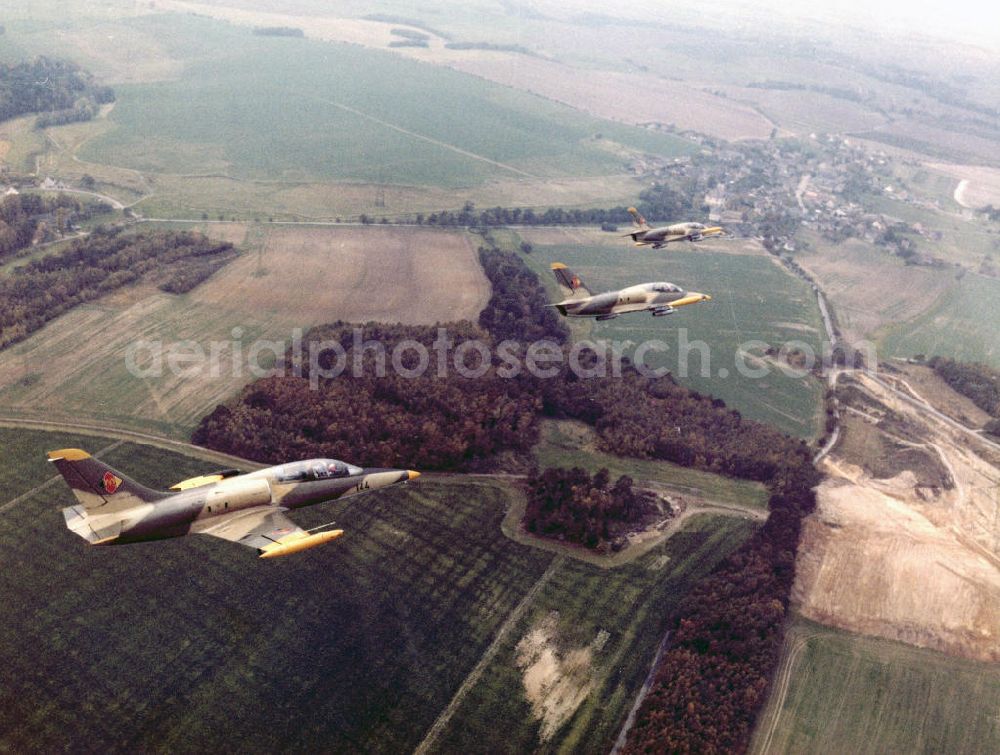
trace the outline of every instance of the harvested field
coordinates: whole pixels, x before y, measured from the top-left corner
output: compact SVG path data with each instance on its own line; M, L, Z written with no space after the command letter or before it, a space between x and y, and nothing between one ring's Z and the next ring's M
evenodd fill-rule
M263 253L246 255L220 272L210 285L201 287L191 296L194 302L211 306L251 308L256 312L271 312L300 323L318 323L342 320L353 322L379 321L423 324L476 318L489 297L490 290L470 239L463 234L419 228L347 228L343 229L290 227L268 230Z
M757 109L781 128L801 136L814 132L821 133L863 131L883 125L886 121L884 116L867 108L862 104L811 91L791 90L773 90L758 88L730 88L723 90L732 98L741 102L752 102Z
M470 240L462 234L430 229L281 227L266 229L266 238L249 238L250 249L188 295L171 296L145 284L123 290L60 317L22 343L7 349L0 364L0 408L5 412L50 419L81 418L109 420L133 429L154 429L185 438L201 417L256 376L250 367L271 368L275 353L289 347L295 329L340 320L356 321L375 320L427 324L477 316L491 293ZM191 353L204 355L190 370L170 369L170 356ZM227 238L239 239L246 227L214 224L209 228ZM251 361L251 346L259 340L276 342ZM155 347L162 353L159 374L152 374ZM137 378L126 366L129 353L141 369ZM139 348L140 340L154 345Z
M505 85L525 90L584 111L598 117L638 124L650 123L673 124L680 130L692 130L727 139L766 138L775 125L750 107L703 91L696 86L649 75L578 69L546 60L497 54L492 60L471 60L450 63L453 68Z
M967 181L962 191L956 194L956 200L965 207L978 208L988 205L1000 206L1000 169L973 165L958 165L943 163L928 163L928 167L952 178L957 182Z
M979 161L996 166L1000 165L1000 160L997 156L1000 143L995 140L972 134L950 130L912 120L899 120L886 126L858 133L858 137L911 149L930 157L953 162L975 162Z
M955 285L954 277L945 273L904 265L901 260L862 241L850 240L833 247L819 239L814 245L820 246L817 253L801 253L795 260L819 281L836 312L840 326L848 340L873 339L887 326L907 322L929 311L941 297Z

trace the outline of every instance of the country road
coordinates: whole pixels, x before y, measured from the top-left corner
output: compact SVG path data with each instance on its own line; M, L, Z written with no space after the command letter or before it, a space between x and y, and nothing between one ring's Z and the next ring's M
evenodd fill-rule
M978 430L965 425L935 408L926 401L918 399L886 382L875 374L857 370L884 389L890 392L895 396L952 428L974 438L984 445L1000 453L1000 443L991 440Z

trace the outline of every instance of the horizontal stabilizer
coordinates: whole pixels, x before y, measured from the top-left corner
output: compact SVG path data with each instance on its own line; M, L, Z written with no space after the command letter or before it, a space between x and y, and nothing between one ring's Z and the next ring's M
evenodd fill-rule
M580 277L564 264L560 262L554 262L551 266L554 275L561 288L566 292L569 297L574 299L585 298L592 296L591 292L582 281Z

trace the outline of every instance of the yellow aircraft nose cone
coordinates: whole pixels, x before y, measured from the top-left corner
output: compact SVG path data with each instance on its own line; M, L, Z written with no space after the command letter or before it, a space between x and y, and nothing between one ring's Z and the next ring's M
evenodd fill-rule
M419 471L408 470L407 472L408 476L408 480L413 480L418 478L422 475Z

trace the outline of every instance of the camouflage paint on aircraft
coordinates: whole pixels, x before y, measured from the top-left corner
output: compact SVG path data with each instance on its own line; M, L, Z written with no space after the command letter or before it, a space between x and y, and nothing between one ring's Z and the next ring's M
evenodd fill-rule
M289 510L342 498L415 479L420 473L396 469L365 469L333 459L318 459L284 464L241 475L235 469L189 479L172 486L171 492L148 489L79 449L62 449L48 455L77 498L78 504L62 510L69 529L94 545L120 544L177 537L193 534L206 534L255 548L263 558L285 555L326 543L344 534L342 529L311 534L297 526L284 515Z
M576 274L561 262L550 265L557 281L569 298L552 305L563 315L569 317L594 317L598 320L608 320L628 312L650 311L655 318L675 313L678 307L711 300L710 295L694 292L687 292L672 283L664 282L644 283L618 290L594 295Z

